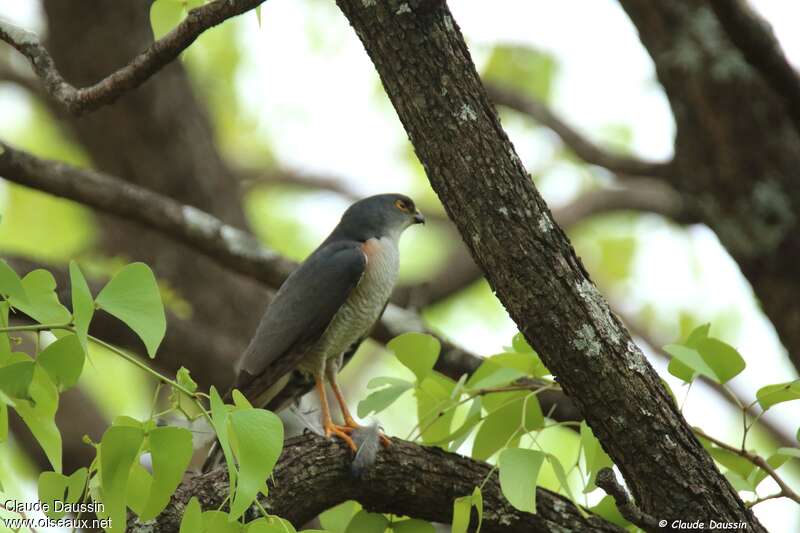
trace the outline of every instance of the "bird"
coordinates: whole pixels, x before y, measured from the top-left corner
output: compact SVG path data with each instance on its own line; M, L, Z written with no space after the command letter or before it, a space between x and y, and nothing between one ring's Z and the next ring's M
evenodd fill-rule
M424 224L425 218L408 196L390 193L371 196L357 201L346 209L337 225L328 236L285 280L266 309L254 335L237 363L237 376L234 386L256 407L270 406L296 374L312 379L319 398L323 430L326 437L342 439L355 454L358 448L351 435L362 428L349 411L336 378L345 357L352 354L384 311L398 278L400 237L406 229L416 224ZM343 424L333 422L326 392L325 382L328 382L342 414ZM386 447L390 441L381 433L381 441Z

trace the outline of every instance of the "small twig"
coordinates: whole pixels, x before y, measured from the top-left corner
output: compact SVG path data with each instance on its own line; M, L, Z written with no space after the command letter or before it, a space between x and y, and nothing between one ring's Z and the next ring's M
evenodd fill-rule
M750 502L746 502L746 507L751 508L756 505L769 500L779 498L784 496L783 492L779 492L762 497L760 497Z
M647 531L659 529L658 520L639 509L637 505L633 502L625 488L620 484L611 468L606 467L599 470L596 476L595 483L614 499L620 514L632 523Z
M166 65L175 59L205 31L229 19L261 5L266 0L217 0L190 11L185 19L169 33L151 45L128 64L91 86L78 89L66 81L56 67L53 59L36 34L18 27L6 20L0 18L0 40L7 42L29 60L35 73L41 80L47 93L71 114L80 115L111 103L124 93L139 86Z
M790 487L785 482L777 473L773 467L762 457L743 449L739 449L709 435L698 428L694 428L694 432L699 436L711 442L721 448L736 454L746 459L766 472L774 480L781 490L780 495L788 498L800 504L800 496Z

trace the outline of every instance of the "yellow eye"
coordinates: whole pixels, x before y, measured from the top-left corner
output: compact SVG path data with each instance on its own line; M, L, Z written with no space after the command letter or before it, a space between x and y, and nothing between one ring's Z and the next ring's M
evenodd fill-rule
M408 213L411 211L410 210L406 205L404 201L400 199L399 199L394 202L395 207L402 211L403 212Z

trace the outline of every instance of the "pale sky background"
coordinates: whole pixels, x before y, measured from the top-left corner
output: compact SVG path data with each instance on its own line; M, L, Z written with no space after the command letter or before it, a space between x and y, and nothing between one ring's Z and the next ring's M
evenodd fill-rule
M365 194L403 188L411 179L404 150L405 135L394 112L380 91L374 69L348 24L330 0L271 0L263 5L261 28L251 14L239 19L239 37L247 52L237 85L244 106L253 115L257 132L266 135L283 165L342 177L352 188ZM480 68L494 43L522 43L550 52L559 60L552 107L568 121L599 142L607 126L623 123L633 131L632 150L641 157L661 160L671 156L674 126L667 100L655 78L653 65L628 18L614 0L497 0L489 1L449 0L449 4ZM736 335L724 339L737 347L749 363L745 373L733 380L733 387L750 398L758 387L797 377L772 329L753 302L751 291L712 232L701 226L682 231L662 223L646 223L636 231L647 238L647 246L639 246L631 284L639 305L655 301L662 317L690 307L699 315L711 317L722 311L733 310L739 313L741 325ZM800 67L800 2L789 0L759 0L751 3L769 19L790 60ZM698 385L692 391L685 413L689 421L718 436L731 437L738 427L738 419L726 415L729 406ZM475 320L448 330L449 336L485 355L498 351L516 330L511 322L488 329ZM533 168L553 148L552 136L534 133L512 121L505 124L524 162ZM797 506L786 500L774 500L756 506L757 515L771 531L800 531ZM0 85L0 134L10 131L27 117L28 102L19 90ZM0 14L32 30L44 31L37 1L1 1ZM557 180L545 181L541 190L551 204L567 201L575 191L575 178L567 171ZM800 416L800 402L775 407L772 415L794 435ZM314 210L320 237L337 222L338 212ZM655 365L681 398L684 390L657 359ZM761 486L764 495L775 490L768 480ZM310 28L320 35L309 39Z

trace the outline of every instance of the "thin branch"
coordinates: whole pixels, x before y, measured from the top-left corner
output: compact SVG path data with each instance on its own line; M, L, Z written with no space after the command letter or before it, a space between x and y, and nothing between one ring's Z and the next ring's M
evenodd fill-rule
M744 0L727 0L725 1L713 1L709 3L730 39L740 50L749 64L759 72L767 82L785 101L789 112L795 125L800 133L800 77L787 59L769 23L758 14Z
M203 211L97 171L76 168L59 162L41 159L0 142L0 176L10 181L79 202L110 214L142 223L194 248L229 268L264 283L270 287L278 287L297 264L262 246L255 237L244 231L224 223L217 218Z
M266 0L218 0L192 10L182 22L165 36L152 44L143 52L131 60L129 64L110 74L93 85L83 88L76 88L65 80L56 67L55 62L36 34L18 27L6 20L0 18L0 39L11 45L28 59L48 94L71 114L79 115L111 103L124 93L139 86L166 65L175 59L206 30L226 20L255 8Z
M695 433L699 436L711 442L717 446L738 455L742 457L763 470L774 480L781 490L781 495L791 499L800 505L800 496L792 488L788 486L771 465L762 457L746 450L735 447L711 436L698 428L694 428Z
M348 500L355 500L371 511L407 516L448 524L452 519L453 499L470 494L490 472L490 465L432 447L425 447L393 438L392 445L378 453L376 462L359 479L351 474L351 455L344 445L313 434L308 434L287 441L269 484L268 497L260 496L260 503L269 513L279 515L300 526L324 510ZM624 531L591 513L584 517L571 501L555 493L541 488L537 489L537 514L527 513L514 509L503 496L496 476L492 476L483 488L483 532L519 533L561 531ZM196 496L204 509L216 509L229 494L225 467L188 479L177 491L167 509L157 517L155 524L134 525L128 529L134 532L155 530L164 533L178 531L184 505L190 497Z
M646 531L659 530L658 520L640 510L637 505L633 502L625 488L619 483L612 469L607 467L601 469L596 476L596 485L603 489L607 494L613 497L620 512L627 520Z
M585 162L605 168L617 174L635 177L647 176L668 179L672 172L672 162L657 162L647 161L633 157L612 153L598 146L560 118L550 109L546 105L531 97L505 87L486 82L485 86L491 100L497 105L507 107L530 117L555 132L572 151Z

